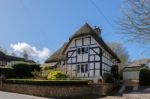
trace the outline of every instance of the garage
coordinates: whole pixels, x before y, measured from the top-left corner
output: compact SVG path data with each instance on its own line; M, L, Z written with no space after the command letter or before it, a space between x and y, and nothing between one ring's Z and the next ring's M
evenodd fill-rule
M140 70L144 67L142 66L135 66L133 67L125 67L123 70L123 80L139 80L139 76Z
M126 68L123 72L123 80L139 80L139 77L140 69L138 70L134 70L135 68L136 67L132 68ZM132 70L127 70L129 69L134 69Z

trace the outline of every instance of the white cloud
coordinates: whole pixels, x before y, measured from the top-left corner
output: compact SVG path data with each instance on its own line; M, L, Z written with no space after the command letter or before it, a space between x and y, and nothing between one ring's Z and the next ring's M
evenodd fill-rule
M43 50L40 50L42 51L36 49L36 47L30 45L24 42L20 43L19 41L17 44L10 44L11 48L14 48L12 49L16 52L23 53L25 51L30 55L28 56L35 57L39 58L39 60L44 60L48 58L50 54L50 50L47 48L43 48Z

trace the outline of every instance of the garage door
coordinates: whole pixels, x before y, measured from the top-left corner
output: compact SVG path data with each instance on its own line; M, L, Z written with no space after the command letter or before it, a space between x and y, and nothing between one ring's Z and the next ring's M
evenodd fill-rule
M126 80L139 80L139 71L125 71L127 72L123 72L123 79Z

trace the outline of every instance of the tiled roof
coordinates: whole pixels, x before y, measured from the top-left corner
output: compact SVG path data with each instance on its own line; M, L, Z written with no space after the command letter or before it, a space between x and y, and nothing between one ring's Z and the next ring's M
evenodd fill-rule
M150 63L150 59L141 59L137 60L134 60L131 64L130 63L128 67L139 66L147 64L149 61Z
M145 68L145 66L136 66L132 67L126 67L122 70L125 71L139 71L143 68Z

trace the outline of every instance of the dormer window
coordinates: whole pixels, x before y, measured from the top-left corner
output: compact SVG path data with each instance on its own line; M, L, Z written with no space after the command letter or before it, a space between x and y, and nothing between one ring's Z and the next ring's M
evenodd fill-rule
M81 48L77 48L77 53L80 54L87 54L89 51L89 47L79 47Z

